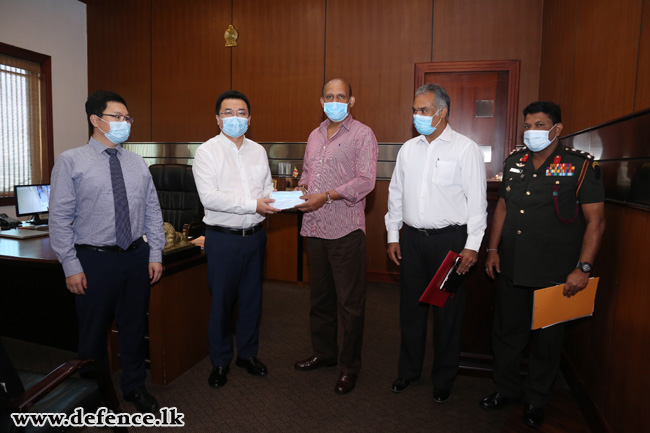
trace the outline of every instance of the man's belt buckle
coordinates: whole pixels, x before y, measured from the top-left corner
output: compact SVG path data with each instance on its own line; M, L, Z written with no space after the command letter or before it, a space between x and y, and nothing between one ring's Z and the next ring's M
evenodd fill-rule
M429 236L431 231L432 230L427 229L417 228L417 229L422 235Z

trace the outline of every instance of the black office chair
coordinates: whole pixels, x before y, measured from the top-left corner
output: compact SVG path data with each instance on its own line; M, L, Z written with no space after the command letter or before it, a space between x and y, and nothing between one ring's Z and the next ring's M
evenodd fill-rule
M70 427L54 427L47 423L39 428L31 423L24 427L17 427L11 419L10 413L64 413L70 416L78 406L84 409L84 413L95 412L98 407L105 407L116 413L122 412L107 368L96 360L82 359L70 360L47 375L17 371L9 359L0 340L0 383L4 384L0 388L0 432L18 433L47 432L64 432ZM95 379L82 379L71 376L82 368L86 368L95 375ZM112 431L123 433L129 432L126 427L114 427Z
M203 235L205 231L205 226L202 220L204 212L196 187L191 166L183 164L154 164L149 167L158 194L164 221L173 225L176 231L181 232L184 228L188 230L188 236L192 238Z

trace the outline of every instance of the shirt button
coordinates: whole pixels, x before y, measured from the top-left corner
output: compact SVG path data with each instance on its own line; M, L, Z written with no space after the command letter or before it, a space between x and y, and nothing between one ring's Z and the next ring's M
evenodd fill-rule
M517 230L517 234L521 234L521 230Z
M537 174L533 174L533 177L537 177Z
M521 209L523 210L520 210L520 213L523 214L525 213L525 210Z
M527 190L526 195L531 195L530 191L528 191Z

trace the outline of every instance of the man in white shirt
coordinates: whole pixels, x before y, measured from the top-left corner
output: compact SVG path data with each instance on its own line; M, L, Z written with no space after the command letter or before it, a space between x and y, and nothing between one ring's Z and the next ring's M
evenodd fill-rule
M198 192L205 211L204 221L206 225L205 248L208 264L208 279L212 298L208 332L210 349L210 357L213 367L208 380L209 385L215 388L225 385L234 351L231 324L231 314L236 302L238 306L236 329L237 353L236 365L257 376L266 376L267 367L257 359L261 306L264 257L267 237L262 223L264 216L279 211L270 205L274 200L269 198L273 188L267 153L261 145L244 137L250 121L250 104L248 98L240 92L232 90L219 95L216 105L216 118L222 133L200 145L195 154L193 172Z
M413 105L414 123L420 135L406 142L400 150L389 188L388 211L385 217L389 257L401 269L401 296L400 303L401 341L398 375L392 386L392 391L398 393L407 389L411 381L419 378L422 370L426 339L429 305L418 301L450 249L463 257L457 272L465 275L475 263L486 226L486 180L483 154L474 141L452 130L448 123L450 99L443 87L433 84L426 84L417 89ZM465 292L462 284L453 297L449 297L444 307L434 307L434 337L433 396L435 402L442 403L449 398L453 382L458 370ZM404 226L401 239L399 230Z

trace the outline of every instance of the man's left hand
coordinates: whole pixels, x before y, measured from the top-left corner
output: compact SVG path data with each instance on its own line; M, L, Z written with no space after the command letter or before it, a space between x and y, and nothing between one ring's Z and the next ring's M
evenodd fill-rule
M468 249L464 249L460 254L462 256L462 260L456 272L460 275L466 274L477 261L478 252Z
M576 294L587 286L589 279L589 273L585 273L578 269L574 269L568 276L565 284L563 294L568 298Z
M299 198L305 200L305 202L295 206L295 209L305 212L311 212L319 209L326 203L327 199L326 194L322 193L323 194L305 194Z
M150 262L149 265L149 275L151 282L151 284L155 284L161 277L163 272L163 268L162 263L156 262Z

